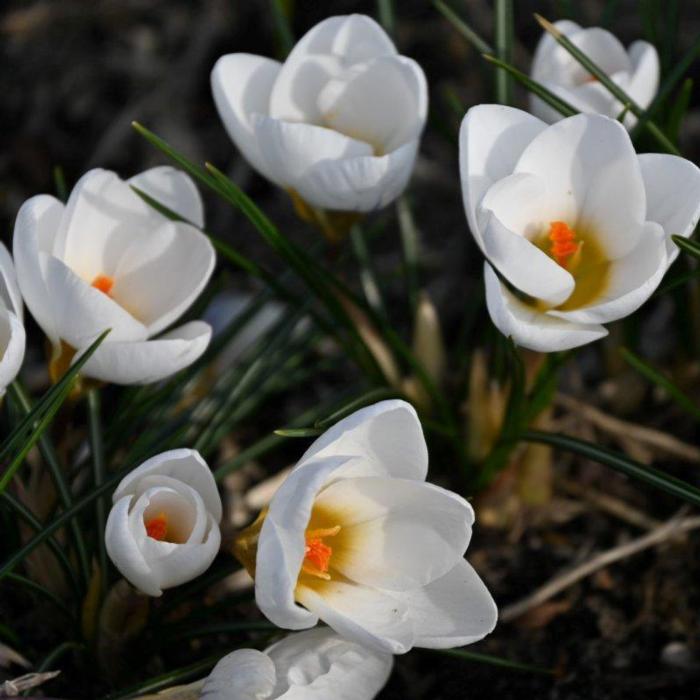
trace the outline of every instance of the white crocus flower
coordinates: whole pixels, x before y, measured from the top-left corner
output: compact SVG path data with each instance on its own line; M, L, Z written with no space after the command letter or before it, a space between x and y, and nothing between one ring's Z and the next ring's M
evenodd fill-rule
M203 573L210 565L218 552L221 540L219 526L222 515L222 504L211 471L198 452L188 449L175 449L152 457L125 477L113 493L113 505L108 518L105 531L105 543L108 554L123 576L137 588L148 595L160 596L163 589L173 587L188 581Z
M24 203L17 216L14 235L14 255L20 289L31 312L53 345L52 376L55 380L106 328L112 331L82 369L84 376L120 384L147 383L162 379L191 364L204 352L212 335L209 325L195 320L160 335L188 309L210 279L216 257L210 241L195 226L203 226L203 210L199 193L188 176L170 167L156 167L124 182L111 172L97 169L87 172L75 186L66 205L48 195L35 196ZM147 204L129 186L133 185L194 224L171 221Z
M652 294L678 252L670 237L673 233L687 237L692 233L700 215L700 170L692 163L675 155L636 154L628 134L619 122L599 115L576 115L550 126L522 110L498 105L480 105L468 111L460 131L460 167L464 201L469 227L489 262L485 266L486 298L491 318L500 331L522 346L542 352L563 350L589 343L608 334L603 324L625 317L641 306Z
M385 685L393 665L393 657L385 653L379 653L342 638L326 627L289 635L262 652L251 649L245 649L234 651L220 660L205 682L200 696L201 700L368 700L372 700Z
M23 322L23 310L22 301L11 256L5 246L0 242L0 398L4 395L7 386L14 380L20 369L24 358L26 337Z
M634 41L627 51L619 40L607 30L596 27L584 29L572 21L562 20L553 25L598 66L631 98L643 109L651 103L657 92L659 80L659 59L656 49L646 41ZM582 113L597 113L616 119L622 113L624 106L595 78L584 69L550 34L545 32L536 48L530 76ZM535 95L531 94L531 112L550 124L562 119L562 115ZM636 123L636 118L629 113L624 120L628 129Z
M411 174L427 112L427 84L422 70L413 60L399 55L389 37L375 21L363 15L329 17L310 30L296 45L283 64L264 57L241 53L222 56L212 71L212 89L217 108L229 135L249 162L259 173L315 208L363 213L387 205L403 191Z
M346 638L385 652L405 653L414 646L436 648L460 646L481 639L493 629L497 615L496 606L482 581L463 557L469 542L474 515L471 506L459 495L425 482L428 464L427 449L419 420L411 405L395 399L367 407L342 420L315 441L273 497L267 510L239 539L234 550L255 578L256 602L263 613L278 626L290 629L310 628L321 619Z

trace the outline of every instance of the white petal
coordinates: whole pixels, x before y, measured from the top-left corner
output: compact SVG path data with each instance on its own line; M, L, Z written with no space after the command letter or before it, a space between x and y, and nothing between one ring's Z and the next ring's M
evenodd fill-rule
M46 284L40 258L40 253L49 254L53 247L54 239L60 225L64 210L64 205L56 199L47 195L39 195L26 201L19 210L15 225L13 240L13 252L18 282L23 298L35 320L54 344L58 342L59 338L55 323L51 300Z
M551 222L545 184L539 177L522 173L509 176L492 185L482 199L478 209L479 225L482 235L484 253L492 265L513 285L523 293L554 305L561 303L569 297L574 287L574 280L570 273L527 239L541 234Z
M0 302L4 301L9 311L13 312L17 317L20 322L23 322L23 306L21 294L18 283L15 268L9 252L3 243L0 241Z
M632 66L632 73L626 91L629 96L643 109L649 106L656 94L658 89L660 71L659 56L654 46L645 41L639 40L629 46L629 55Z
M261 150L262 156L270 172L274 173L275 181L288 188L297 189L302 178L311 167L321 161L372 155L372 148L368 144L352 139L332 130L307 124L286 122L255 114L253 121L255 137ZM309 201L313 205L317 204L313 201Z
M211 329L209 325L200 321L191 321L153 340L130 342L105 342L100 346L83 367L82 374L99 380L121 384L145 384L159 381L194 363L205 352L211 337ZM76 354L75 362L81 356Z
M108 516L105 531L105 544L108 555L119 571L130 583L143 592L152 596L160 596L163 592L138 546L129 522L129 512L132 496L125 496L114 504Z
M159 333L179 318L191 305L206 285L214 269L216 257L214 249L208 237L193 226L185 223L168 221L148 233L144 239L132 243L123 254L115 274L115 283L110 295L147 326L149 337Z
M401 56L386 56L357 64L351 69L328 81L318 96L318 103L324 124L353 138L372 144L377 152L385 154L419 137L427 115L427 85L423 71L415 61Z
M297 183L297 191L306 201L318 207L333 210L369 212L386 206L398 197L405 189L411 176L419 144L417 140L408 143L387 155L379 157L374 156L354 157L335 160L327 159L314 164Z
M371 700L384 686L392 670L393 658L390 654L379 653L341 637L328 627L318 627L311 630L289 635L271 646L265 652L274 662L277 680L272 696L302 700Z
M140 241L151 232L156 222L165 220L113 172L98 169L90 171L81 178L72 190L54 246L54 254L58 257L79 276L89 284L99 275L114 276L122 255L132 243Z
M670 238L671 235L679 235L688 238L693 232L700 216L700 169L692 162L677 156L662 154L643 154L638 157L647 196L647 218L661 225L666 233L669 264L677 257L679 250Z
M552 61L552 55L559 45L552 35L547 32L543 32L534 54L531 72L531 76L535 81L540 82L559 78L560 72L560 67ZM557 30L569 38L581 30L581 26L571 20L561 20L553 23Z
M452 648L472 643L481 639L493 630L497 621L497 607L484 583L468 562L460 560L456 566L444 576L423 588L408 592L393 595L407 606L415 631L415 646L426 648Z
M207 464L198 451L185 448L180 448L167 451L154 456L129 473L119 484L113 495L113 503L126 495L138 493L139 481L145 477L166 476L180 481L188 485L200 494L209 513L213 516L217 523L221 520L222 512L221 500L211 471Z
M476 208L485 193L493 183L511 174L520 155L533 138L546 128L546 124L524 111L501 105L480 105L469 109L461 125L459 143L460 175L464 205L470 229L478 244L483 245L476 214Z
M606 323L626 317L638 309L656 290L668 267L665 236L662 227L652 222L647 222L644 227L644 233L638 246L626 257L612 263L610 284L605 290L602 298L594 304L573 311L560 311L552 310L547 313L573 322L585 324Z
M421 425L414 408L403 400L386 400L361 409L341 420L325 432L310 446L301 459L297 468L301 468L308 460L336 456L350 456L355 458L348 461L340 473L343 477L376 476L387 476L424 481L428 467L428 453Z
M219 661L206 680L200 695L201 700L263 700L271 697L275 685L276 675L274 663L267 654L251 649L241 649L228 654Z
M331 17L319 23L300 40L288 57L287 62L304 53L327 53L342 57L347 64L353 64L381 56L396 54L396 50L390 38L378 23L369 16L360 14Z
M399 654L407 653L415 643L414 629L407 606L395 597L378 589L341 581L320 581L312 588L306 585L299 585L296 599L341 635L352 641L380 652Z
M571 42L584 53L609 76L619 72L630 73L632 68L631 61L622 43L610 31L597 27L592 27L576 33L571 37ZM590 74L561 46L557 46L553 60L558 61L560 56L562 62L567 62L571 82L576 83L590 79Z
M551 352L569 349L589 343L607 335L606 329L599 325L587 325L572 323L541 312L522 303L502 284L491 267L486 263L484 275L485 279L487 307L493 323L504 335L513 339L515 343L526 348L542 352Z
M158 166L145 171L131 178L126 182L144 192L160 203L201 229L204 225L204 215L202 199L198 190L191 178L182 171L170 166ZM162 217L154 211L158 221L162 221Z
M366 477L341 480L324 489L316 499L315 506L333 515L342 526L342 546L334 548L332 566L349 579L368 586L403 591L423 586L446 574L464 554L469 543L474 515L471 506L458 495L429 483L393 478Z
M269 114L270 93L281 67L280 63L264 57L241 53L223 56L217 62L211 74L211 85L215 103L220 116L230 137L251 165L272 181L277 182L273 173L269 172L262 158L253 131L252 114Z
M16 377L21 367L24 358L26 339L24 327L15 314L5 308L1 299L0 301L0 397L5 393L5 389Z
M293 470L274 495L259 535L256 559L255 586L256 602L261 611L276 625L289 629L304 629L316 624L318 617L294 603L294 593L305 554L305 533L316 496L322 487L347 461L347 457L321 457L307 462Z
M637 157L628 134L620 122L598 115L581 114L563 120L549 127L536 137L523 152L515 168L515 173L529 173L537 175L545 182L551 220L561 219L574 226L581 224L594 231L610 259L622 257L636 247L645 220L646 196Z
M57 258L51 257L44 260L46 286L50 297L55 326L60 337L73 347L81 349L93 342L100 333L110 328L109 341L131 341L144 340L147 336L146 327L108 296L83 280Z

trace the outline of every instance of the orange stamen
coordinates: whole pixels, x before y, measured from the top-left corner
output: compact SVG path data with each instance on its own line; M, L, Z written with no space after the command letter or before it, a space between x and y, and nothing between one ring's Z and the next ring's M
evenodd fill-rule
M156 517L152 518L145 523L146 531L148 536L158 541L162 541L166 538L168 531L168 519L165 513L160 512Z
M550 225L549 239L552 243L551 248L551 253L556 262L565 268L571 256L578 252L581 243L575 243L576 237L575 233L564 221L552 221Z
M340 530L340 525L335 527L307 531L306 536L305 556L302 567L305 572L314 576L327 580L331 578L328 572L330 567L330 561L333 553L333 549L323 541L323 538L337 535Z
M114 285L114 279L106 275L97 275L92 282L92 286L105 294L109 296Z

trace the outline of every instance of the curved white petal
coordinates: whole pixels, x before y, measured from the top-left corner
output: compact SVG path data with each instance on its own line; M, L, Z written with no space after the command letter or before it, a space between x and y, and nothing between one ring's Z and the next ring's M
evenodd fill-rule
M139 482L146 477L163 476L170 477L188 485L200 494L208 512L213 516L217 523L221 520L222 514L221 500L211 470L198 451L185 448L180 448L167 451L154 456L129 473L119 484L113 495L113 503L126 495L139 493Z
M4 301L9 311L13 312L22 323L23 321L23 306L21 294L18 283L15 268L9 252L4 244L0 241L0 302Z
M230 137L251 165L269 179L279 184L274 173L269 171L261 155L253 130L252 114L269 114L270 93L281 68L281 64L270 59L249 54L240 53L225 55L219 59L212 70L211 83L215 103L220 116Z
M605 29L597 27L591 27L576 33L570 38L572 43L590 58L604 72L610 76L616 73L622 72L631 73L632 64L625 48L619 40L612 33ZM555 55L562 55L562 61L566 61L571 82L575 84L588 80L591 76L568 52L564 47L558 45Z
M275 665L267 654L253 649L239 649L222 658L216 665L206 680L200 695L201 700L263 700L271 697L275 686L276 676Z
M341 635L352 641L383 653L402 654L408 652L415 644L415 633L408 606L387 592L353 583L332 580L320 581L312 588L307 585L299 585L296 599Z
M387 155L354 157L335 160L327 159L314 164L297 183L297 190L304 200L318 207L333 210L368 212L384 207L393 201L404 191L411 177L419 144L417 140L405 144Z
M317 459L309 460L292 471L273 497L259 535L256 558L255 587L256 602L261 611L276 625L289 629L303 629L315 625L318 619L314 614L296 604L293 597L305 553L305 532L317 493L347 461L347 457L324 456Z
M427 85L424 73L418 64L411 59L393 55L373 59L356 65L334 78L329 79L318 96L318 104L324 124L351 137L371 144L377 153L386 154L402 145L419 137L427 115Z
M483 248L482 235L479 229L476 211L477 206L486 192L493 183L511 174L522 152L535 136L547 128L545 123L524 111L501 105L480 105L469 109L460 127L459 145L460 175L464 205L470 229L478 244Z
M668 266L665 235L662 226L652 222L647 222L644 227L644 233L638 247L624 258L614 262L611 269L611 279L601 298L595 304L571 311L562 311L550 310L548 314L577 323L587 324L604 323L616 320L629 315L638 309L654 292L663 278Z
M105 545L109 557L125 578L137 588L147 594L156 597L162 595L162 591L139 547L133 533L129 520L129 513L132 496L125 496L113 505L108 517L105 530Z
M265 652L274 663L277 681L272 697L305 700L371 700L383 688L391 672L394 658L389 654L379 653L343 638L329 628L319 627L310 630L289 635L271 646Z
M200 228L204 227L204 213L202 200L199 191L190 177L182 171L170 166L158 166L145 171L131 178L127 182L143 192L196 226ZM154 222L161 223L163 217L154 210Z
M78 275L89 284L99 275L114 276L122 256L131 244L141 242L151 233L155 221L166 220L132 190L128 183L122 180L113 172L97 169L84 174L72 190L54 245L53 253Z
M297 189L306 172L314 165L322 161L372 155L372 149L370 145L350 138L332 130L310 124L285 122L262 115L254 115L253 122L255 136L263 158L270 172L274 173L276 181L286 188ZM314 200L308 203L319 206Z
M549 223L549 208L545 183L537 176L521 173L500 180L490 187L482 199L478 208L479 224L482 236L484 254L492 265L515 287L526 294L554 305L561 303L570 296L575 284L572 275L529 240L547 230Z
M121 384L145 384L159 381L177 372L195 362L205 352L211 337L211 327L202 321L192 321L171 331L156 339L131 342L104 342L88 360L82 370L82 374L99 380ZM74 361L81 357L78 353Z
M342 526L341 536L343 545L334 547L332 567L351 580L368 586L403 591L421 587L443 576L461 559L469 543L474 515L471 506L458 495L428 483L394 478L364 477L337 481L322 491L315 501L315 507L333 515Z
M422 588L412 591L393 595L406 605L415 629L415 646L426 648L451 648L472 643L481 639L491 632L496 625L498 614L497 607L484 583L468 562L460 560L457 565L441 578Z
M677 156L662 154L644 154L638 156L647 197L647 219L654 221L663 227L667 237L667 250L669 264L673 262L679 253L679 249L671 239L671 235L678 235L688 238L693 232L700 216L700 170L693 162Z
M43 260L46 287L50 297L54 322L60 337L73 347L81 349L93 342L100 333L110 328L109 341L132 341L145 340L147 333L146 327L115 301L76 275L73 271L57 258L50 257Z
M344 477L377 476L387 476L424 481L427 475L428 463L428 454L421 424L414 408L403 400L386 400L361 409L341 420L322 434L308 449L299 462L298 470L309 460L337 456L347 456L355 458L347 461L339 475Z
M54 318L51 300L44 277L40 254L50 254L53 248L55 236L59 228L64 211L64 205L56 199L47 195L38 195L27 200L19 210L15 225L13 239L13 254L19 287L25 302L34 318L54 345L60 340Z
M159 333L179 318L191 305L205 287L214 269L216 258L214 249L208 237L192 225L180 222L165 221L143 240L133 242L122 255L115 276L115 282L110 295L147 326L149 337Z
M485 264L484 276L485 280L487 308L494 324L505 336L510 337L519 345L529 349L541 352L550 352L569 349L589 343L607 335L607 330L602 326L592 324L588 325L572 323L541 312L521 302L502 284L489 264Z
M594 231L609 259L621 258L635 248L641 235L646 212L646 196L639 163L628 133L619 122L600 115L579 114L556 123L540 133L522 153L513 172L538 175L545 184L551 219L561 219L574 226L581 225Z
M21 368L25 352L26 338L24 326L14 313L5 309L3 302L0 299L0 398L4 393L6 388L15 378Z
M549 32L543 32L541 39L538 43L534 54L531 72L531 77L536 81L540 83L551 80L558 81L561 76L561 63L555 60L558 56L556 51L560 46ZM569 20L561 20L554 23L556 29L570 39L574 35L583 29L578 24Z
M660 71L659 56L654 46L647 42L639 40L629 46L629 55L632 66L632 71L626 92L640 107L647 108L657 93L659 83Z

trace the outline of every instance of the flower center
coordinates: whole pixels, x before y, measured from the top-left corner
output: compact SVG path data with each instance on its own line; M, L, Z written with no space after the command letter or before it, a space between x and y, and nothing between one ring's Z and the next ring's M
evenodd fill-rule
M568 262L571 257L579 253L582 244L576 241L576 234L564 221L552 221L550 225L549 239L551 243L550 251L551 255L560 266L566 268Z
M331 576L328 572L333 551L332 547L324 542L324 538L334 537L341 531L340 525L330 528L308 529L305 534L305 556L302 565L302 571L313 576L326 580L330 580Z
M168 517L164 512L160 512L158 515L145 521L146 532L148 536L158 541L162 541L166 540L168 533Z
M91 285L103 293L109 296L111 295L111 291L114 285L114 279L109 276L100 274L95 277L92 282Z

